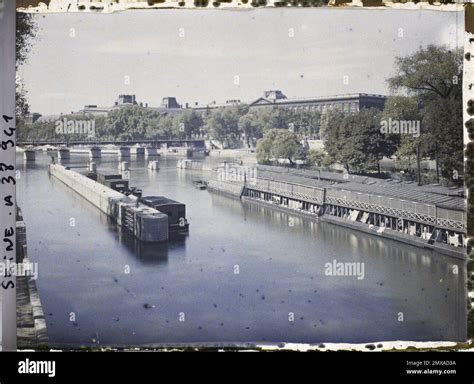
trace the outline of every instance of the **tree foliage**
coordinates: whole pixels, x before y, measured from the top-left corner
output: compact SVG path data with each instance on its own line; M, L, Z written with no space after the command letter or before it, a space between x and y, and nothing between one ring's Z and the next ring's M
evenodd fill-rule
M205 128L209 135L223 144L226 148L237 146L240 140L239 121L242 116L248 112L248 106L235 106L231 107L225 107L214 109L205 121Z
M414 99L418 109L418 113L409 113L421 120L421 135L419 139L425 156L433 156L436 144L438 148L438 157L442 176L452 180L452 174L461 173L463 168L462 87L462 64L463 58L461 49L450 50L446 47L429 45L408 56L396 59L396 74L388 80L391 89L395 91L404 91ZM402 155L408 160L414 158L417 139L404 139L398 151L398 159Z
M305 159L306 155L306 151L300 142L298 136L294 133L287 130L275 128L277 129L271 129L266 131L262 139L257 141L257 161L261 163L267 163L273 160L282 159L288 160L289 164L294 165L296 160Z
M348 172L355 171L362 171L375 168L379 171L379 162L385 156L391 156L396 150L394 141L387 135L381 133L380 124L382 114L378 109L372 108L364 108L356 114L331 114L337 119L330 119L328 127L327 139L325 143L325 148L332 161L343 164Z
M389 85L392 90L396 91L403 88L410 94L422 97L426 99L430 99L438 97L444 99L461 94L460 84L462 84L462 64L463 58L461 49L452 50L442 46L429 45L424 48L422 47L417 51L411 55L404 57L397 57L395 61L396 70L396 74L388 80Z
M37 25L32 14L17 12L16 17L16 70L18 71L19 67L24 64L27 60L32 47L32 43L36 36L37 32ZM23 85L23 83L21 79L17 77L16 86L16 111L17 119L19 120L29 113L29 105L27 99L27 92Z

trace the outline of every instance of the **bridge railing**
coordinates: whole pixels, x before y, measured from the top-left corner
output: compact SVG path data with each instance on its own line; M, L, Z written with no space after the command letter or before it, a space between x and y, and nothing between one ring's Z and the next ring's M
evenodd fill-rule
M434 205L375 195L344 190L331 189L329 188L326 194L326 203L338 205L343 205L352 208L376 212L390 216L405 218L409 220L420 222L447 229L458 231L466 231L466 212L460 210L456 210L438 207Z
M124 145L128 144L132 145L135 144L172 143L183 143L204 144L205 140L203 139L174 139L170 138L156 139L147 139L125 140L113 140L93 138L84 138L86 139L56 140L52 139L40 140L17 140L17 145L75 145L86 144L84 145L93 144L115 144L119 145L124 144Z
M346 201L347 205L354 201L358 207L366 206L379 207L385 207L390 209L409 212L417 214L429 215L435 217L436 215L436 207L433 205L422 203L403 200L384 196L372 195L370 194L339 189L333 189L329 188L327 191L327 199L338 199L342 201Z
M467 220L467 213L463 211L455 210L450 210L443 208L437 208L437 226L449 229L466 230Z

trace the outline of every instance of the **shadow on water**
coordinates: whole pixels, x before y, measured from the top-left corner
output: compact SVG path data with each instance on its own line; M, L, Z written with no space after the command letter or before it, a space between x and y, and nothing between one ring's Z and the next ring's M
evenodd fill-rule
M157 243L149 243L140 241L133 235L116 224L115 221L103 214L101 216L101 220L105 220L109 229L123 246L143 263L150 264L167 264L169 251L171 248L174 251L180 248L185 249L187 236L175 234L170 234L168 241Z

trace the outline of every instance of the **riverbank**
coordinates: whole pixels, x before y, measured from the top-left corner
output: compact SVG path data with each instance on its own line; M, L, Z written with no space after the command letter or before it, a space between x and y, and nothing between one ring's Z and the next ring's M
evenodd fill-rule
M17 286L17 338L18 348L23 349L36 348L47 345L49 341L45 317L43 311L43 309L35 280L30 276L19 276L16 278Z

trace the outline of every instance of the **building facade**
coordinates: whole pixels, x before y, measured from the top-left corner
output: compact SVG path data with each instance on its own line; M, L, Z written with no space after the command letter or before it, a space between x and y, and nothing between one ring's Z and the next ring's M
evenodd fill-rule
M291 108L297 110L314 110L322 112L330 108L338 109L344 112L358 112L360 109L373 107L382 110L386 100L386 96L362 93L322 97L302 98L287 98L278 90L276 91L269 91L265 92L264 96L249 104L249 108L262 108L276 106L282 106Z
M243 103L239 100L228 100L224 103L219 103L213 102L206 105L200 105L196 104L189 106L187 102L183 105L178 103L176 97L163 97L160 107L148 107L147 103L137 102L135 95L120 95L112 107L99 107L96 105L87 105L78 113L86 113L96 115L107 115L111 110L125 106L132 105L138 105L156 111L164 113L180 113L187 110L194 110L204 116L208 114L214 109L247 104L250 109L258 109L278 106L290 108L297 110L317 111L322 112L328 109L333 108L349 113L355 113L359 111L363 108L369 108L371 107L383 110L387 96L381 95L363 93L329 96L305 98L287 98L281 90L269 90L264 92L263 96L249 103Z
M269 90L264 92L263 96L248 104L250 109L257 109L278 106L290 108L303 111L303 110L324 112L327 109L334 108L349 113L355 113L359 111L363 108L375 108L383 110L387 96L381 95L362 93L320 97L302 98L287 98L281 90ZM240 104L240 100L237 104L233 101L222 104L213 103L205 106L197 106L191 107L204 115L210 112L212 109Z

